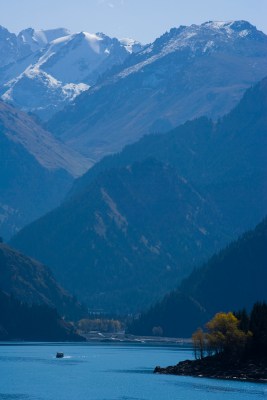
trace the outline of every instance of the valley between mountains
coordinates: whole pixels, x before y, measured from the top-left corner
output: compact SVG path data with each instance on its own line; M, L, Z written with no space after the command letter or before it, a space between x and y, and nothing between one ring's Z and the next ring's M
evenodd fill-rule
M52 320L57 334L49 336L51 340L58 338L81 340L66 320L89 319L96 315L122 320L126 330L135 334L151 335L157 331L167 336L189 337L198 326L205 323L215 312L251 308L256 301L267 301L266 292L262 286L266 279L266 245L267 185L267 36L248 22L240 20L228 22L210 21L202 24L173 28L150 44L142 44L132 39L111 38L103 33L71 32L64 28L39 31L28 28L16 35L0 26L0 235L5 243L0 243L0 294L3 307L30 315L35 307L47 307L47 321ZM16 331L8 322L7 312L0 322L0 337L14 339ZM20 335L31 338L22 328L19 318L15 320ZM57 308L58 314L50 314L51 308Z

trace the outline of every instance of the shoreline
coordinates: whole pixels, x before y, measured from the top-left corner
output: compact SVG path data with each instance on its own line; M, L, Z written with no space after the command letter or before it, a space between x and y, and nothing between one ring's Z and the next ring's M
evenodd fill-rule
M115 345L124 344L133 344L156 345L185 346L191 348L192 344L191 339L187 338L174 338L166 337L144 336L138 336L119 333L108 333L94 332L86 333L78 332L80 336L86 339L85 341L47 341L31 340L27 341L19 338L12 340L6 340L0 341L0 345L12 344L21 343L25 344L30 343L41 343L46 344L57 343L84 344L117 344Z
M155 344L159 344L182 345L191 346L192 342L191 338L177 338L167 337L145 336L137 336L129 334L121 333L111 333L93 332L85 333L78 331L79 335L84 336L87 342L95 342L118 343L122 343Z
M177 365L160 368L160 366L155 367L154 373L182 376L189 376L201 378L220 379L246 382L263 383L267 384L267 365L266 361L260 360L251 360L244 361L227 359L214 356L210 356L199 360L187 360L179 362Z

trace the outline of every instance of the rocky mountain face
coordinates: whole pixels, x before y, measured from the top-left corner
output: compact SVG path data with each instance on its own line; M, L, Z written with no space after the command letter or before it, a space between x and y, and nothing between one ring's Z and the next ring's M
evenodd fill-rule
M7 33L16 41L18 48L26 48L24 57L19 53L16 58L8 53L7 49L3 46L7 58L1 71L0 85L0 92L3 100L25 111L34 113L44 119L48 119L54 113L73 101L75 97L95 83L100 75L115 65L120 64L127 58L130 53L138 51L141 46L138 42L127 39L120 41L115 38L111 38L101 33L93 34L83 32L72 34L64 28L44 31L36 31L30 28L21 31L18 36ZM1 48L1 35L0 37L0 50Z
M33 304L46 305L53 308L57 308L61 315L65 315L69 318L78 318L84 314L84 310L80 304L64 289L57 283L49 268L2 243L0 243L0 289L7 294L12 296L18 300L31 305Z
M129 329L131 333L142 335L151 335L154 327L161 327L162 334L173 337L190 337L195 330L207 322L217 312L239 311L245 309L250 310L256 301L267 301L267 297L265 284L267 277L267 250L266 246L267 236L267 219L265 218L255 229L246 233L238 240L231 244L217 255L213 257L204 265L192 273L181 285L178 290L174 291L168 295L160 302L142 315L139 319L133 322Z
M7 66L7 65L15 62L22 58L28 56L31 52L30 45L24 42L21 42L15 34L11 33L4 27L0 26L0 68Z
M59 208L25 228L12 241L12 245L50 265L57 277L68 288L76 292L92 307L121 312L137 311L159 298L160 294L172 288L196 265L210 256L246 230L254 226L267 214L266 170L265 166L267 121L266 116L267 94L267 78L248 91L236 108L216 124L206 118L202 118L189 122L166 134L147 136L135 144L127 147L119 154L107 157L97 164L75 184L67 199Z
M167 131L184 121L204 115L215 119L230 111L238 102L246 89L264 77L267 70L267 36L245 21L233 22L208 22L201 25L183 26L173 29L139 52L128 57L122 65L114 68L99 81L93 88L77 97L73 105L54 116L48 124L50 130L64 141L95 159L100 159L105 155L120 150L127 144L135 141L146 133Z
M0 101L0 219L0 235L6 239L18 231L21 227L37 218L59 204L69 189L74 178L84 173L91 164L90 160L71 150L38 125L30 116Z
M19 33L17 37L19 42L26 44L30 46L32 52L35 52L44 48L51 42L57 39L70 35L71 33L70 31L64 28L59 28L47 30L37 30L30 28L28 28L23 30Z

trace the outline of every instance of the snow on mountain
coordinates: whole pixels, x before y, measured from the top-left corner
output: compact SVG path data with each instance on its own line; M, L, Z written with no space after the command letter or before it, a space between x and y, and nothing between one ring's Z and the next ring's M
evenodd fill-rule
M123 38L119 40L120 42L130 54L135 53L136 53L142 50L143 46L141 43L133 39L129 38Z
M70 34L70 31L64 28L60 28L48 30L35 30L31 28L27 28L27 29L21 31L18 35L18 40L23 43L28 44L33 52L37 51L43 48L52 41L58 38L66 36Z
M121 64L131 53L141 50L141 44L131 39L124 39L120 41L115 38L111 38L102 33L93 34L86 32L81 32L72 34L64 28L36 31L29 28L20 32L17 38L13 33L13 38L22 46L27 46L28 52L27 56L12 63L0 72L0 93L2 100L6 101L25 111L35 113L43 119L48 119L54 113L58 111L71 102L82 92L86 90L98 80L100 76L115 65Z
M257 31L256 27L245 21L232 21L228 22L218 21L210 21L200 25L182 26L178 28L174 28L147 47L143 51L139 52L138 57L144 60L124 70L117 76L121 78L138 71L150 64L172 53L180 51L190 51L190 57L195 57L205 53L210 53L215 52L221 49L235 51L237 47L240 47L240 41L247 37L252 37L256 34L260 38L265 40L266 36L261 32ZM247 48L242 50L247 52Z
M70 83L65 84L59 81L52 76L37 67L33 66L34 67L29 67L21 74L4 85L4 88L7 89L2 96L2 100L12 104L26 112L34 112L44 119L49 118L54 113L64 107L66 103L70 102L78 95L89 88L89 86L83 83L76 84Z
M0 77L0 93L3 94L3 85L22 74L28 67L36 64L50 42L60 37L70 35L70 32L64 28L37 31L31 28L28 28L20 32L17 37L14 33L10 33L5 29L0 27L0 51L7 40L13 40L12 47L17 46L28 50L23 54L19 54L14 58L10 58L7 50L3 51L3 57L1 57L0 66L1 70Z
M91 89L75 99L74 104L56 115L49 123L50 130L78 150L98 160L107 154L119 151L126 145L149 133L166 131L188 120L204 115L216 119L231 110L237 103L246 89L264 77L267 72L267 36L247 21L232 21L230 22L207 22L201 25L182 26L172 29L138 52L130 55L121 66L103 76Z
M48 48L40 58L36 66L54 77L64 83L71 82L78 83L83 82L92 85L100 75L100 71L104 72L103 67L103 63L110 67L117 63L121 63L127 57L128 53L125 48L117 39L113 39L103 34L92 34L85 32L78 33L59 38L51 42ZM107 63L110 59L111 63Z

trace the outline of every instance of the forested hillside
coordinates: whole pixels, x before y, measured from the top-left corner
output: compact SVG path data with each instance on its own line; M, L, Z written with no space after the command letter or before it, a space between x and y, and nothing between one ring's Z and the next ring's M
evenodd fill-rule
M187 279L183 281L179 288L168 295L160 302L141 315L139 319L135 320L129 328L130 333L142 335L153 335L153 328L160 327L157 331L166 336L190 337L197 328L204 325L215 313L220 312L236 311L245 308L250 311L253 304L258 301L267 301L266 285L267 277L267 218L253 230L246 233L219 253L215 255L204 265L192 273Z

